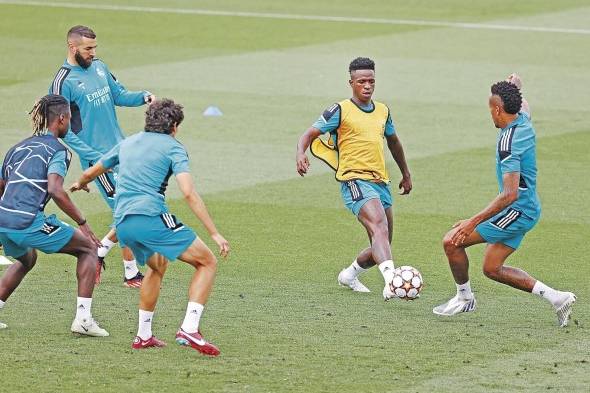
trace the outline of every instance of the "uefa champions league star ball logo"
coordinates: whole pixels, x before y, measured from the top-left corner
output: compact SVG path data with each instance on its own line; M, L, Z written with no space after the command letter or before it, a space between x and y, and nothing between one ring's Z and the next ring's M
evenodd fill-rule
M105 72L102 69L102 68L97 67L96 70L97 73L100 77L105 78L106 76Z

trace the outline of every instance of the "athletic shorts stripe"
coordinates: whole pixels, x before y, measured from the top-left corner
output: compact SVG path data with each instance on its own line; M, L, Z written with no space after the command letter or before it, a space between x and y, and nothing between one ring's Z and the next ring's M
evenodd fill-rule
M518 211L514 209L510 209L505 215L499 218L491 224L500 229L505 229L507 228L513 223L521 216L521 212Z
M347 187L348 187L351 194L352 200L356 202L362 199L363 199L363 195L356 181L352 180L346 182Z
M113 197L115 193L115 187L112 183L109 178L106 174L103 174L97 177L98 180L108 197Z

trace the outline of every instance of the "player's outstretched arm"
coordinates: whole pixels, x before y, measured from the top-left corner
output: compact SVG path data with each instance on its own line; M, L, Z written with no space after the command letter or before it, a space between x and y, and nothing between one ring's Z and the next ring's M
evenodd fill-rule
M70 186L69 191L74 192L82 190L89 192L88 185L91 182L99 176L109 171L109 168L105 167L102 162L98 162L98 163L84 171L78 180Z
M503 191L499 194L494 199L486 208L469 219L458 222L453 226L457 228L451 240L456 245L461 245L464 241L475 229L480 223L492 217L503 210L518 199L518 189L520 178L520 172L510 172L503 175Z
M299 139L297 147L296 160L296 165L298 174L303 177L307 172L310 166L309 160L306 154L306 152L313 140L321 134L320 130L314 127L310 127Z
M412 189L412 184L410 172L405 158L405 154L401 142L398 137L396 133L392 135L386 137L388 147L402 175L402 179L397 187L402 190L400 194L405 195L410 193Z
M195 215L203 224L213 240L216 242L219 247L219 252L222 257L226 257L230 251L230 247L228 242L218 231L211 217L210 216L202 199L195 189L191 175L187 172L176 174L176 179L182 194L191 210Z
M518 87L518 88L522 93L522 84L523 86L522 80L518 74L514 73L513 73L505 80L513 84ZM528 102L523 96L522 101L521 108L521 112L528 114L529 118L532 116L531 110Z
M94 242L97 246L101 246L101 242L93 233L81 212L71 200L69 196L63 188L63 177L54 173L50 173L48 176L48 193L59 208L67 215L78 224L81 231Z

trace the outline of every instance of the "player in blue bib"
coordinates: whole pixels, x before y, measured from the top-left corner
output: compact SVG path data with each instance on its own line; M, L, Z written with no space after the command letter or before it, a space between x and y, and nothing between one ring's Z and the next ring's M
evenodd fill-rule
M79 181L72 186L72 191L86 189L87 184L111 168L119 166L118 190L116 195L115 224L121 244L130 247L140 264L148 267L140 292L139 329L131 348L163 347L164 343L152 334L151 324L163 277L169 262L178 259L196 268L189 289L189 300L184 321L176 335L176 341L182 345L190 346L205 354L215 356L220 353L216 346L204 340L199 331L199 322L205 304L211 291L216 271L217 259L211 251L195 233L170 213L165 202L165 193L169 178L174 175L181 191L191 210L204 225L211 237L217 244L223 257L229 253L229 244L217 230L200 196L195 191L190 173L188 156L182 144L176 140L179 126L184 118L182 107L171 100L163 99L152 104L146 112L145 131L128 137L103 157L97 164L85 171Z
M556 311L559 326L566 327L576 298L573 293L556 290L535 279L523 270L503 265L508 257L518 248L526 233L532 229L540 218L541 206L536 190L537 176L535 131L532 125L530 110L527 102L523 99L520 91L522 84L518 75L512 74L507 80L496 83L491 88L489 104L492 119L496 128L500 129L497 140L496 151L496 170L499 187L499 194L486 208L469 219L458 222L444 237L444 248L457 288L457 295L447 302L432 309L435 314L449 316L464 312L475 311L476 301L471 289L468 274L469 263L465 248L482 243L487 243L483 266L484 273L488 278L524 291L538 295L551 303Z
M31 112L33 123L33 136L21 141L9 150L3 162L0 174L0 241L4 246L5 254L18 260L8 268L0 279L0 309L4 308L5 303L27 274L37 263L37 249L47 254L60 253L76 256L77 261L78 293L76 315L71 327L72 332L93 336L108 336L108 332L98 326L91 316L91 307L94 284L95 267L98 259L96 250L99 240L95 237L82 214L73 203L63 188L63 181L70 163L71 153L57 140L64 137L68 130L70 119L69 103L62 97L57 95L48 95L38 101ZM52 198L58 207L79 225L77 230L59 220L55 215L45 216L44 208Z
M68 55L66 60L58 71L49 89L50 93L61 95L69 101L72 115L71 127L63 140L78 154L83 171L95 163L106 153L123 140L124 136L119 126L115 106L134 107L140 106L156 98L147 91L128 91L114 76L105 63L95 58L97 44L95 31L85 26L74 26L67 33ZM115 199L117 167L97 178L95 183L101 195L108 205L113 211ZM133 255L129 250L122 249L124 269L124 285L128 287L140 287L143 276L137 268ZM98 254L100 263L98 267L96 281L100 282L101 267L104 268L104 258L118 240L113 229L103 239Z

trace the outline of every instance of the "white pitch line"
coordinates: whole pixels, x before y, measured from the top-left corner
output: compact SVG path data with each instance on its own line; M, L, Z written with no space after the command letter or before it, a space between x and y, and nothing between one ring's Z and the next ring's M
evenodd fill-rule
M251 12L227 11L184 8L167 8L153 7L88 4L56 2L0 0L0 4L79 9L157 13L163 13L197 15L241 17L312 21L335 22L360 23L395 25L403 25L456 28L461 29L497 30L534 32L590 35L590 29L578 29L555 27L547 27L512 25L499 24L440 21L394 19L311 15Z

